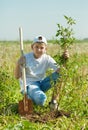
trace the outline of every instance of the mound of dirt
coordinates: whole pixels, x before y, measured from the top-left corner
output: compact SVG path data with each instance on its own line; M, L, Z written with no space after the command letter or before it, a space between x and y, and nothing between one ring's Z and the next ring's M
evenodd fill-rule
M56 111L48 112L44 114L35 112L32 114L23 116L25 117L25 118L32 122L37 122L46 123L48 121L53 120L62 116L70 117L70 113L68 112L66 112L62 110L58 110Z

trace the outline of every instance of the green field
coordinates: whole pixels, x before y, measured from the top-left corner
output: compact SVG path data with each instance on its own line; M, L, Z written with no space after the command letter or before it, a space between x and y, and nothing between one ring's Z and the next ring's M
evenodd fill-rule
M55 119L51 119L44 123L40 122L32 122L25 118L20 116L18 113L17 109L19 100L23 98L21 94L20 93L20 88L18 80L15 79L14 74L14 70L16 62L20 55L20 46L18 42L7 42L3 41L5 42L0 42L0 130L88 130L88 44L87 42L83 43L75 43L69 48L70 58L68 62L67 63L67 68L64 73L65 73L65 76L63 76L63 86L61 90L60 91L60 98L58 101L60 109L67 111L71 113L70 117L62 116ZM53 44L49 43L48 46L47 53L54 57L57 62L62 65L60 59L60 55L62 52L61 48L57 44ZM52 96L52 92L54 88L53 88L46 93L49 98L48 99L46 103L44 108L35 106L34 110L35 110L43 114L49 111L48 104ZM25 41L24 48L25 52L27 52L31 51L30 44L26 43ZM59 86L59 82L57 85ZM47 74L49 73L48 71Z

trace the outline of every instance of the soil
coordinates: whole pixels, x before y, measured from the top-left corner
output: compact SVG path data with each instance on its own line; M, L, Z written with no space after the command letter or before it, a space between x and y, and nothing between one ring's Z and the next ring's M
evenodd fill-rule
M66 112L62 110L57 110L55 111L51 111L44 114L41 113L33 112L33 114L23 116L25 117L25 118L32 122L36 122L47 123L45 122L49 121L53 120L62 116L70 117L70 113L68 112Z

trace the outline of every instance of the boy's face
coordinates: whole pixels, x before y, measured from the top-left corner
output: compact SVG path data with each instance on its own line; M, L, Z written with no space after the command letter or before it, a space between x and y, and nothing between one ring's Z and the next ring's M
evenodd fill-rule
M34 53L35 58L38 58L42 56L42 53L43 55L46 51L46 47L45 43L35 43L31 46Z

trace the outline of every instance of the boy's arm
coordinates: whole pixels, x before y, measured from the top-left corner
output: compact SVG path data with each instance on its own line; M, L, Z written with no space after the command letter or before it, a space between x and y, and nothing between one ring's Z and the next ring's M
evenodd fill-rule
M20 57L20 58L17 63L16 65L15 72L15 78L20 79L18 78L22 77L22 68L21 70L22 66L24 66L26 64L26 60L25 56L24 56Z
M60 68L61 67L57 68L56 72L59 73L60 72Z
M15 74L14 72L15 76L15 78L18 79L22 76L22 74L20 66L18 62L17 62L15 70Z

